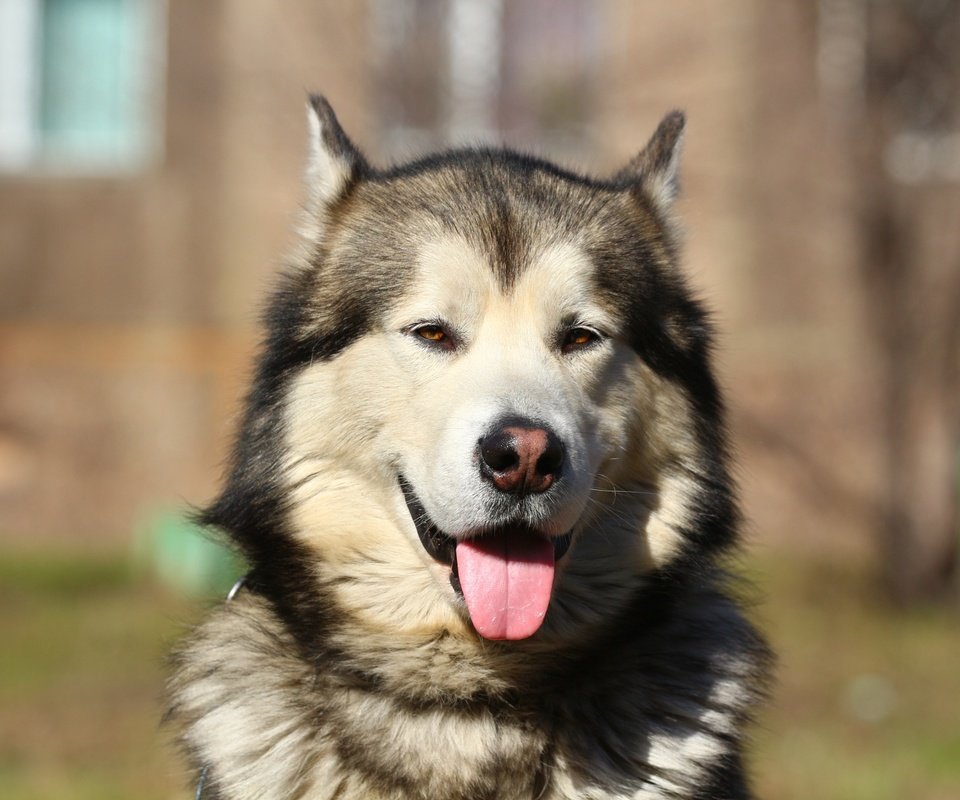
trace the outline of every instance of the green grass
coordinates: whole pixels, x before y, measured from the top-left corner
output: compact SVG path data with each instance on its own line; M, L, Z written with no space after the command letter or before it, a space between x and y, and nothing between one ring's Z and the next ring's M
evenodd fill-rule
M960 623L956 614L928 608L905 612L892 609L877 596L865 570L842 564L780 558L753 567L768 600L760 616L779 656L779 685L772 704L762 718L752 759L760 796L785 800L816 798L821 800L955 800L960 797Z
M901 614L885 607L873 594L863 569L787 556L771 556L748 566L767 601L756 610L780 657L779 685L770 707L761 718L751 759L759 796L768 800L956 800L960 795L960 630L957 617L931 609ZM192 797L191 788L159 724L165 655L173 641L202 610L203 601L187 601L162 590L129 569L123 555L61 555L0 551L0 621L4 642L0 654L0 798L15 800L164 800Z
M159 727L164 657L171 641L185 628L189 604L136 578L121 556L52 557L48 555L0 552L0 627L3 633L0 675L0 796L12 800L118 800L186 797L185 780Z

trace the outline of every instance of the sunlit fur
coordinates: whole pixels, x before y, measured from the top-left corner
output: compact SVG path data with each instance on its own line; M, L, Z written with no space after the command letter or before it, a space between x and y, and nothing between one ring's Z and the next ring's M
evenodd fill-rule
M672 211L683 116L669 115L637 159L610 181L592 180L507 151L461 150L385 171L371 168L343 133L325 100L313 98L303 244L268 309L266 339L226 486L204 520L227 531L251 562L250 587L210 616L176 654L169 717L196 769L207 768L208 797L236 800L259 798L552 798L556 800L749 797L741 762L743 729L765 686L767 650L731 599L719 560L735 544L738 515L727 460L722 404L710 367L710 324L679 273ZM400 487L400 475L412 486L431 521L455 540L470 537L517 515L547 536L574 535L571 548L558 564L552 600L543 627L524 641L492 642L475 633L447 565L433 560L422 546ZM565 446L564 472L554 488L514 506L479 475L476 442L505 416L536 420L556 432ZM599 334L569 352L560 345L571 326L587 326ZM443 324L444 347L415 334L423 323Z

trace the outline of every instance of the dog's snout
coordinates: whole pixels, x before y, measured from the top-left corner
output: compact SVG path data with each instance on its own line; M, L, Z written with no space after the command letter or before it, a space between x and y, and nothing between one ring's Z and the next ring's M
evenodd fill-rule
M554 484L561 472L565 454L562 442L550 429L532 424L515 423L502 426L479 441L481 472L500 492L521 494L545 492Z

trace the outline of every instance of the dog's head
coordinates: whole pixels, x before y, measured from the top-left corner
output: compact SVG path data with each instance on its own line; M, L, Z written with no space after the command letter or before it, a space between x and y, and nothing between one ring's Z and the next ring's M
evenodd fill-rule
M678 569L731 540L735 512L725 461L720 402L709 365L709 324L678 273L676 236L671 218L683 117L669 114L638 157L609 181L592 180L507 151L469 150L449 153L388 170L373 170L344 134L327 102L313 97L303 252L285 279L266 318L269 334L227 488L207 517L234 532L285 608L322 585L329 601L374 627L461 633L505 640L539 636L597 624L617 613L651 572Z

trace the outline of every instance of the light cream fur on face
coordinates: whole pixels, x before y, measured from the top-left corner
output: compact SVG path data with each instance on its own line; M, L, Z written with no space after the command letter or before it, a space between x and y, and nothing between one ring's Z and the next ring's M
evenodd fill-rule
M469 632L449 582L449 567L434 562L422 548L397 482L399 472L410 482L433 522L449 535L461 538L498 522L488 511L493 488L481 478L476 459L476 443L503 416L520 416L542 421L557 431L566 449L564 480L532 507L530 522L549 535L578 534L563 581L572 593L590 593L592 584L619 575L625 597L641 572L668 561L677 551L687 503L685 480L668 469L694 444L672 434L685 429L690 410L680 391L658 379L619 338L619 322L592 299L593 264L574 243L544 245L510 288L503 290L482 254L463 239L447 236L431 240L421 248L414 288L386 313L382 327L364 336L331 361L308 366L293 383L286 412L287 479L294 489L293 520L298 539L320 552L331 573L357 579L335 583L345 607L375 627ZM561 354L556 338L562 324L572 319L607 334L601 344L573 354ZM427 348L409 330L415 323L441 320L462 340L456 353ZM622 481L648 475L649 485L624 485Z

